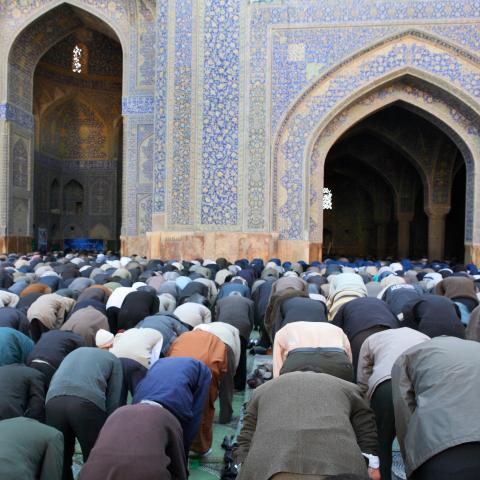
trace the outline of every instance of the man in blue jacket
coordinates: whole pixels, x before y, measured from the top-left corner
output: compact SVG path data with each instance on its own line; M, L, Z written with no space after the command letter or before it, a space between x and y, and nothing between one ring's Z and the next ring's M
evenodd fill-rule
M179 421L183 429L184 447L187 454L200 425L202 414L206 401L211 380L210 369L202 362L193 358L175 357L161 358L151 367L143 380L139 383L134 396L133 403L158 403L171 412Z

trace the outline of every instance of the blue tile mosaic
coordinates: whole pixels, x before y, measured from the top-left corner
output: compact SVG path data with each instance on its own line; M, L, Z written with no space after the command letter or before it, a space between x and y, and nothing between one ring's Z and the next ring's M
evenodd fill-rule
M193 225L193 201L191 189L192 145L192 113L193 109L192 102L193 95L192 88L192 43L193 11L192 0L176 0L175 21L175 64L174 93L175 103L173 117L173 147L172 178L169 215L169 223L176 225Z
M138 95L136 96L130 96L122 98L122 114L127 115L150 114L154 112L154 97L151 95Z
M155 78L155 96L154 101L155 127L155 148L153 178L154 187L153 190L153 205L152 210L153 214L165 213L166 171L166 134L167 120L166 116L167 94L167 86L168 38L168 0L157 0L156 35Z
M238 223L238 188L239 108L239 83L240 67L239 63L240 5L239 0L205 0L204 36L204 49L205 55L203 60L204 78L203 94L202 155L201 162L202 174L200 223L204 225L234 225Z

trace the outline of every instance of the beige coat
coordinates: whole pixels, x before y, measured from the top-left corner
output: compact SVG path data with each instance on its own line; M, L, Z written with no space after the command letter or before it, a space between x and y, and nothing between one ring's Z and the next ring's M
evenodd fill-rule
M329 295L327 301L327 306L329 314L329 321L333 320L336 314L343 305L354 299L368 296L367 295L367 290L365 285L361 276L355 273L343 273L334 276L330 281Z
M136 361L148 369L159 357L163 343L163 335L157 330L150 328L132 328L116 335L114 341L113 346L109 351L119 358L128 358Z
M391 378L391 371L394 363L401 354L409 348L422 342L431 339L427 335L407 327L391 329L376 333L367 338L362 345L359 356L357 371L357 384L361 389L363 394L370 399L377 386L383 382Z
M30 322L36 317L47 329L58 329L62 326L66 314L72 309L75 304L75 300L53 293L40 296L29 308L27 312L27 317Z
M321 347L331 347L343 349L352 361L352 355L349 340L341 328L326 322L314 322L302 321L287 324L278 331L275 336L273 350L273 376L278 377L281 369L290 351L297 348L310 347L314 348Z
M211 323L211 313L209 309L203 305L191 302L187 302L177 307L174 311L174 315L178 317L182 322L194 327L202 323Z
M398 358L392 370L392 388L397 436L406 468L407 477L421 465L434 456L449 448L465 443L480 442L480 355L480 346L477 342L469 341L453 337L441 336L419 344L409 349Z
M85 340L85 346L92 347L96 346L95 337L98 330L103 329L109 331L109 326L107 318L103 313L91 306L82 308L74 312L66 322L62 325L61 330L70 330L82 336Z

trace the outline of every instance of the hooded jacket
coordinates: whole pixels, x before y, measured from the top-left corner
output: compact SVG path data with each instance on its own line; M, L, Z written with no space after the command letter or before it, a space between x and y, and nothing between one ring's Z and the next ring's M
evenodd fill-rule
M182 426L185 449L188 450L199 428L203 409L206 401L211 379L210 369L202 362L192 358L162 358L155 363L144 378L138 385L133 400L134 404L147 400L157 402L167 409L175 416Z
M449 448L465 443L480 442L480 359L480 343L450 337L439 337L419 344L405 351L396 361L392 370L392 387L396 429L398 439L408 477L421 465L434 456Z
M66 314L72 309L75 304L75 300L52 293L43 295L36 300L30 307L27 312L27 316L30 322L35 318L39 320L47 329L56 329L60 328L64 321Z
M465 328L461 322L459 309L450 299L436 295L426 295L410 301L402 308L403 318L401 325L415 329L427 335L432 338L443 335L452 336L465 339Z

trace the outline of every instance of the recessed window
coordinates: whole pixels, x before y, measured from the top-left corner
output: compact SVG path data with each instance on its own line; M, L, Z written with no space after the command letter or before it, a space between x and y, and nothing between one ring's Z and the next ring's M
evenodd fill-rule
M332 196L332 192L329 188L325 187L323 189L323 210L331 210L333 209Z
M78 182L74 180L70 180L64 187L63 192L63 201L64 213L68 215L78 215L83 213L84 189L82 185Z
M83 73L87 73L88 61L88 51L87 47L83 44L80 43L75 45L72 51L72 72L79 74Z

